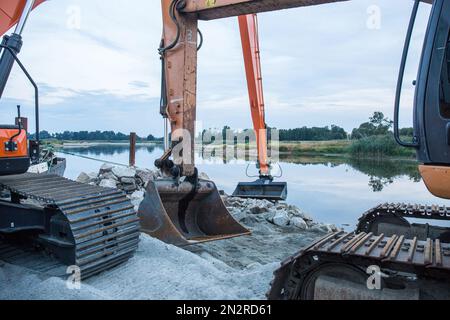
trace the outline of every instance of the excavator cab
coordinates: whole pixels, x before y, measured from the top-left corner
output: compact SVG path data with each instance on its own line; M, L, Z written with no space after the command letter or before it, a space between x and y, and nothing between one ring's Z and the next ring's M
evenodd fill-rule
M450 1L440 0L434 1L433 9L431 14L422 54L422 59L419 69L416 87L414 106L414 135L412 143L403 141L399 135L398 117L402 82L412 32L420 1L417 0L413 11L403 57L398 83L394 126L395 136L398 143L404 146L416 148L419 161L423 164L418 167L425 183L431 193L441 198L450 199L450 151Z

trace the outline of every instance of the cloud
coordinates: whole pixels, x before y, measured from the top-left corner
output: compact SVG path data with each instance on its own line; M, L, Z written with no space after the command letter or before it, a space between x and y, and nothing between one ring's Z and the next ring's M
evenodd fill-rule
M106 130L137 131L141 134L162 134L162 120L159 115L160 73L160 61L157 52L162 29L160 2L141 0L131 2L120 0L64 0L45 3L31 15L24 37L24 45L20 57L40 86L43 112L43 127L49 131L101 129ZM259 14L263 76L269 124L280 128L308 125L323 126L333 124L341 125L349 130L368 118L377 109L391 116L399 63L412 3L383 0L362 0ZM203 127L221 127L226 124L239 128L245 128L251 125L240 40L237 19L232 18L199 23L206 40L199 54L198 77L198 120L203 120ZM404 107L402 111L402 125L410 125L413 87L409 84L415 77L430 6L424 5L418 19L405 80ZM32 110L33 92L20 72L15 68L0 106L5 110L0 117L2 122L9 123L16 110L11 106L20 102L26 110ZM367 7L377 5L381 11L380 30L367 29ZM73 7L78 8L80 29L70 27L68 21Z

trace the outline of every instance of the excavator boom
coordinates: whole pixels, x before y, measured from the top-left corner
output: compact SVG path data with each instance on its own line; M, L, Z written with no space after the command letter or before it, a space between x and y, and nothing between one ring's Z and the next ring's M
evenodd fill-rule
M189 14L191 13L196 14L199 20L211 20L229 17L266 12L308 6L339 2L349 0L206 0L191 0L186 2L186 6L181 11Z
M19 21L24 8L27 2L26 0L2 0L0 3L0 35L4 34ZM35 0L33 4L33 9L44 2L46 0Z
M194 146L196 111L197 85L197 50L199 42L198 31L198 20L209 20L262 12L345 1L348 0L283 0L279 1L271 0L211 0L205 1L189 0L185 1L177 0L161 0L163 16L163 34L160 51L163 62L163 87L161 114L169 120L171 128L172 149L178 150L173 156L183 176L192 176L195 170L194 155Z
M233 193L233 196L244 198L252 198L265 199L271 201L285 200L287 197L287 183L283 182L273 182L270 165L268 161L268 152L267 127L265 119L265 109L260 51L257 14L250 14L238 17L243 53L248 90L250 107L257 146L257 153L259 173L259 179L253 182L240 182Z
M198 19L216 19L231 16L327 3L338 2L334 0L284 0L280 1L268 0L211 0L205 1L187 0L162 0L163 33L159 51L162 63L162 81L160 113L170 125L171 133L171 143L166 149L162 157L154 163L167 177L148 185L145 198L140 207L139 214L143 231L162 240L175 244L182 245L222 239L249 234L248 230L235 221L225 206L214 183L199 179L195 165L194 146L197 94L197 52L199 48L199 40ZM248 75L255 78L248 84L252 87L251 96L260 96L253 111L253 117L256 127L265 129L261 82L258 78L259 60L254 64L254 57L250 57L248 62L255 65L248 69ZM263 172L267 171L267 156L262 156ZM263 137L265 148L262 152L267 152L267 141ZM283 193L286 189L283 185L281 197L286 198ZM185 180L180 183L181 177ZM253 45L257 43L252 39Z
M238 17L245 67L250 104L251 113L257 142L258 154L258 158L261 175L270 175L267 152L267 134L265 116L265 109L261 66L259 40L257 16L256 13Z

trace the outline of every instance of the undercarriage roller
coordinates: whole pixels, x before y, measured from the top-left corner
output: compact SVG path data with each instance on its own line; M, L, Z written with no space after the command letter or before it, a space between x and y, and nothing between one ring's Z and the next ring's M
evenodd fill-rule
M211 241L226 239L250 234L250 231L245 228L234 219L225 206L214 183L206 180L199 180L196 185L190 182L177 182L174 178L149 182L147 187L145 197L139 208L139 214L142 232L146 233L163 241L178 246L182 246Z

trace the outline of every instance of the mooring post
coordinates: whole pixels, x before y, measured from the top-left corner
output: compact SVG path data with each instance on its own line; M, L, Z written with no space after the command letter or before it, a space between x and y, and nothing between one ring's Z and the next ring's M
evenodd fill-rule
M129 165L130 167L134 167L136 163L135 164L136 146L137 137L136 133L132 132L131 134L130 132L130 148Z

